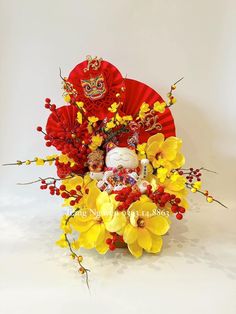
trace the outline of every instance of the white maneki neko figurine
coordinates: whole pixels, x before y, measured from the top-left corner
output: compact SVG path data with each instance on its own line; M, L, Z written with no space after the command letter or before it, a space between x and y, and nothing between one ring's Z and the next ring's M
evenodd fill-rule
M107 144L107 152L105 158L105 167L104 171L100 171L103 167L104 161L103 152L99 150L92 152L88 158L88 161L90 173L90 177L98 181L97 185L100 190L110 193L114 191L120 190L128 186L134 187L139 189L141 193L145 193L147 188L148 183L145 179L147 175L147 166L149 163L149 159L143 159L139 162L138 156L135 151L134 147L119 147L112 143Z

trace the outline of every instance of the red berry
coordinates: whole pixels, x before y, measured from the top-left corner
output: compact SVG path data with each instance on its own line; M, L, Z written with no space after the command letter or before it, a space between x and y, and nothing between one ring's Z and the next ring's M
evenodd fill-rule
M47 143L46 141L46 146L49 147L53 144L49 141Z
M54 190L51 189L50 192L51 195L54 195L55 194Z
M185 213L185 208L181 207L179 207L179 212L181 213Z
M76 188L77 191L81 191L81 186L79 185L77 185Z
M70 203L71 206L74 206L76 202L74 201L76 200L71 200Z
M72 195L76 195L78 193L74 190L71 190L70 193Z
M179 204L181 202L180 198L176 198L175 201L176 204Z
M66 186L65 185L61 185L60 188L61 192L62 191L66 190Z
M176 216L177 219L180 220L184 217L183 216L181 213L177 213Z
M171 209L173 213L177 213L179 208L178 205L172 205Z
M157 190L159 193L164 193L164 187L160 186L159 186Z
M54 104L52 105L51 105L50 109L51 111L55 111L56 109L56 105Z
M68 193L64 192L61 194L62 199L63 198L68 199L70 197Z
M106 244L110 245L112 243L112 239L111 238L107 238L106 240Z
M40 126L38 126L37 129L37 131L41 132L42 131L42 127Z
M46 103L45 106L46 109L49 109L50 108L50 104L48 103Z
M183 175L183 171L179 171L178 173L179 175Z
M51 102L50 98L46 98L45 101L46 103L50 103Z
M41 183L44 184L47 182L45 180L41 180Z
M116 247L112 242L109 246L109 248L112 252L113 251L117 248Z
M89 189L87 187L85 190L86 195L87 194L89 193Z

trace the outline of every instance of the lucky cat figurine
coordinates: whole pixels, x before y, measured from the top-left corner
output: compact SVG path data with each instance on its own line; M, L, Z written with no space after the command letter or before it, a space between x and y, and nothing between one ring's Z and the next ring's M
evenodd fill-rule
M144 193L148 184L145 180L147 173L147 166L150 160L146 159L143 159L139 162L138 156L133 148L123 147L119 147L112 143L107 145L107 153L105 158L105 162L106 168L104 172L98 172L90 171L90 178L98 180L97 186L103 191L112 192L123 188L129 186L135 187L139 189L141 193Z

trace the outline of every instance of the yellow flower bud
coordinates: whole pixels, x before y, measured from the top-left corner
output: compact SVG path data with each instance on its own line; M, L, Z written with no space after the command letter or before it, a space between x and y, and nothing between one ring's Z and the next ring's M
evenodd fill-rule
M80 274L84 274L85 273L85 269L82 267L80 267L79 270Z
M117 98L121 96L120 95L118 92L116 95Z
M25 164L28 165L32 164L31 163L31 161L30 160L26 160Z
M70 255L72 259L75 259L75 254L73 253Z
M83 259L84 258L80 255L81 256L77 256L79 257L77 258L79 263L82 263Z
M191 191L192 193L196 193L197 189L196 188L192 188Z
M171 87L172 90L175 90L176 89L176 85L173 84Z
M209 196L208 198L207 196L207 202L212 203L213 201L213 197Z
M68 94L64 96L64 98L65 102L69 103L71 99L70 95Z

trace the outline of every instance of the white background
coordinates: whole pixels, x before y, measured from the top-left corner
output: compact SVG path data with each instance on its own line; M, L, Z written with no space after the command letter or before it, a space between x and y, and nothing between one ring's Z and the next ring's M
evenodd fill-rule
M63 211L58 200L39 190L37 185L22 187L16 186L16 182L29 181L55 172L51 168L21 167L1 168L0 247L0 310L1 314L60 313L100 313L109 311L113 313L236 313L235 227L236 159L236 103L235 99L236 47L236 3L232 0L169 0L69 1L1 0L0 16L1 36L0 101L1 163L47 155L54 150L45 148L43 139L35 130L38 124L44 126L48 112L43 108L44 98L49 97L59 106L63 104L59 69L59 65L66 76L75 65L83 60L87 54L98 55L116 65L124 75L147 83L164 96L173 82L184 75L184 80L177 88L176 95L178 102L172 111L176 122L178 136L182 138L188 166L204 166L217 171L218 175L206 174L206 187L218 198L228 205L230 209L225 209L215 204L207 204L204 199L196 195L191 196L191 210L182 222L174 221L169 235L165 237L164 249L159 256L145 256L137 261L123 253L108 254L104 257L92 252L83 252L87 266L92 270L90 278L91 296L66 253L53 245L59 234L59 218Z

